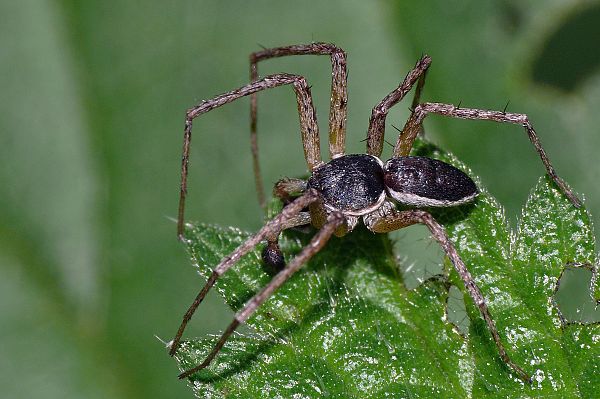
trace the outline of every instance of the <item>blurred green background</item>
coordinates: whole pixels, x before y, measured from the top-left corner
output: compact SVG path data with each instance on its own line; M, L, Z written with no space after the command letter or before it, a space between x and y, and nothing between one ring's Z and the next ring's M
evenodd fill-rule
M191 397L191 392L176 378L177 368L156 337L169 340L200 284L175 233L184 110L198 102L248 82L248 53L267 47L316 41L331 41L348 51L349 69L348 152L362 152L370 109L398 83L423 52L434 58L423 99L501 110L528 113L560 175L584 196L596 223L600 214L600 167L596 158L600 142L599 8L597 2L533 0L529 1L408 2L343 0L292 2L254 1L97 1L1 0L0 5L0 104L0 396L8 398L154 398ZM254 192L249 146L247 98L201 117L194 125L188 219L255 230L264 220ZM426 121L427 135L467 163L505 206L513 223L532 186L545 171L521 128L490 123L446 120L433 116ZM261 157L267 186L284 175L297 176L305 172L294 97L290 88L280 88L260 95L259 126ZM328 57L299 57L264 62L260 74L287 72L303 74L312 86L323 132L326 128L330 73ZM211 296L188 330L188 336L219 332L232 315L216 296ZM394 142L396 133L389 125L402 126L408 111L408 102L390 112L387 138Z

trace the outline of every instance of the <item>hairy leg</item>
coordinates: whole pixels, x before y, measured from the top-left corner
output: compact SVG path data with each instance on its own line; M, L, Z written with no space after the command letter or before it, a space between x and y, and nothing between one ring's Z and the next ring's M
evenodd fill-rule
M240 324L246 321L257 309L264 302L297 271L304 266L309 259L322 249L333 234L337 227L343 223L344 219L343 215L336 213L331 215L328 221L318 233L313 238L309 244L292 260L288 266L281 271L258 293L252 298L248 302L235 316L232 322L225 331L213 349L201 364L180 374L179 379L185 378L208 366L220 351L227 340Z
M171 343L169 353L172 357L176 352L185 329L188 323L196 310L218 278L222 275L244 255L251 251L254 247L264 240L274 236L276 237L285 225L295 218L304 208L317 199L318 195L314 190L310 190L283 209L282 212L270 221L253 236L240 245L237 249L223 259L214 269L211 275L205 285L198 294L186 312L175 336Z
M466 108L460 108L450 104L434 103L424 103L416 106L400 135L394 149L393 157L406 156L409 154L415 140L421 128L423 121L427 115L431 113L454 118L474 120L486 120L504 123L518 124L524 127L529 139L535 148L546 169L548 174L562 191L569 199L576 208L581 207L581 202L556 172L544 150L536 133L527 115L500 111L486 110Z
M423 87L427 71L431 63L431 58L425 55L417 62L415 66L406 76L402 83L396 89L391 92L378 104L372 109L367 136L367 153L378 157L382 154L385 130L385 123L389 109L401 101L411 89L416 82L417 84L415 96L413 101L413 105L419 102L420 95Z
M344 153L345 143L347 112L347 62L346 53L338 47L329 43L312 43L264 49L250 54L250 80L253 82L258 80L258 63L268 59L288 56L307 55L329 55L331 59L332 73L331 93L329 123L329 149L331 157ZM260 205L264 208L266 204L258 153L257 122L257 94L253 93L251 97L250 115L251 119L251 147L256 188Z
M306 81L302 76L286 74L271 75L234 90L204 101L186 112L182 158L181 185L177 229L178 238L183 239L185 197L186 199L189 156L191 141L192 123L195 118L214 109L248 95L264 90L284 85L292 85L296 95L298 106L301 134L305 157L310 171L322 163L320 149L318 127L310 89Z
M496 326L487 306L484 296L453 245L442 226L427 212L420 210L397 211L391 203L387 203L379 210L365 217L365 223L372 232L384 233L394 231L415 224L423 224L429 229L433 237L440 245L454 266L457 272L463 281L467 291L477 306L488 327L502 360L525 382L531 382L530 376L519 366L511 360L501 340Z

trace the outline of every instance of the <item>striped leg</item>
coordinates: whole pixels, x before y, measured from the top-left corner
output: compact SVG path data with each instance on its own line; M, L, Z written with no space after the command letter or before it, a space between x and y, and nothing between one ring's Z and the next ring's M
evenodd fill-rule
M328 221L314 237L308 245L290 262L288 266L281 271L257 294L235 315L234 319L222 335L213 349L207 356L205 360L199 365L180 374L179 379L188 377L198 371L208 366L220 351L225 343L238 326L247 320L257 309L264 302L297 271L305 265L308 260L323 248L334 232L344 221L343 215L336 213L330 216Z

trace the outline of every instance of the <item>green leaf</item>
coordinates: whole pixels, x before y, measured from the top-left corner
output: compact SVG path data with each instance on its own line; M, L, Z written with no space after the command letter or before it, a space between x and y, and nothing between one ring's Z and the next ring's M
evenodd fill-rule
M448 275L430 279L412 291L402 284L402 273L393 251L394 245L388 236L373 234L362 228L342 238L335 238L266 302L247 323L254 332L232 337L210 367L192 376L191 385L196 395L201 398L310 397L358 398L369 397L443 397L447 398L540 396L547 397L594 397L593 381L599 370L600 332L598 325L571 324L560 318L554 303L558 303L557 282L566 264L595 264L594 239L587 210L574 208L547 178L542 178L532 192L522 213L516 233L511 231L502 208L478 182L482 192L475 204L432 212L445 228L484 294L510 357L534 377L531 385L523 383L502 362L485 324L469 297L465 296L469 322L467 336L459 335L444 316L449 289L455 302L457 287L464 292L462 282L446 260ZM205 279L215 265L250 235L235 229L199 225L188 227L190 256ZM232 310L238 310L272 277L261 267L259 248L244 258L217 282L216 288ZM184 342L177 355L182 370L200 363L219 337L206 337ZM280 241L288 260L307 243L311 235L288 231ZM460 162L427 143L420 143L414 152L448 161L469 172ZM585 270L595 271L594 267L586 266ZM203 317L201 307L196 318Z

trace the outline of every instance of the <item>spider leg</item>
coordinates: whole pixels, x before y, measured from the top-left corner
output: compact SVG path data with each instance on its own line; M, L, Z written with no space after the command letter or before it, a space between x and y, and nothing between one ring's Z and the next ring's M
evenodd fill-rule
M486 120L504 123L518 124L523 126L531 142L535 148L541 160L545 167L547 173L577 209L582 206L581 202L561 178L557 174L541 144L539 139L527 115L500 111L486 110L466 108L461 108L450 104L434 103L422 103L416 107L404 127L399 137L393 153L393 157L405 156L409 154L417 135L421 128L424 118L431 113L454 118L474 120Z
M329 43L312 43L266 49L250 54L250 80L253 82L258 80L258 63L264 60L286 56L305 55L329 55L331 59L332 76L329 122L329 152L331 158L344 154L345 143L347 112L347 55L341 48ZM257 94L253 93L251 97L250 113L251 117L251 146L255 179L260 204L264 209L265 203L264 192L259 164L257 134Z
M318 195L314 190L310 190L283 209L282 212L270 221L253 236L244 242L229 255L224 258L214 269L211 275L205 285L198 294L186 312L179 328L171 344L169 353L172 357L176 352L185 329L189 321L204 298L217 279L222 275L244 255L251 251L254 247L264 240L274 236L276 237L282 229L289 221L294 219L304 208L317 199Z
M501 340L496 326L487 306L484 296L453 245L442 226L429 213L422 210L414 210L398 211L389 203L378 210L364 217L366 226L373 232L384 233L394 231L415 224L423 224L429 229L434 239L438 242L449 258L463 281L466 289L478 308L488 327L502 360L509 367L525 382L531 382L530 376L519 366L511 360Z
M201 364L180 374L179 379L185 378L208 366L220 351L227 340L240 324L246 321L257 309L264 302L297 271L304 266L308 260L323 248L334 232L344 221L343 215L339 213L335 213L330 215L328 222L322 228L313 238L309 244L292 260L286 268L281 271L258 293L235 315L234 319L224 332L217 343Z
M186 112L182 158L182 164L180 196L178 215L177 232L179 238L183 240L184 222L184 210L187 187L187 182L189 155L191 140L192 123L195 118L207 112L245 96L250 95L259 91L285 85L292 85L297 99L301 134L304 151L309 170L311 170L322 163L320 151L318 127L310 89L304 77L298 75L282 74L276 74L268 76L232 91L220 95L210 100L204 101Z
M418 80L412 109L419 101L420 95L423 87L427 71L431 63L431 58L425 55L417 62L415 66L406 76L402 83L396 89L391 92L378 104L372 109L367 136L367 153L378 157L382 154L385 129L385 123L389 109L395 105L403 99Z

